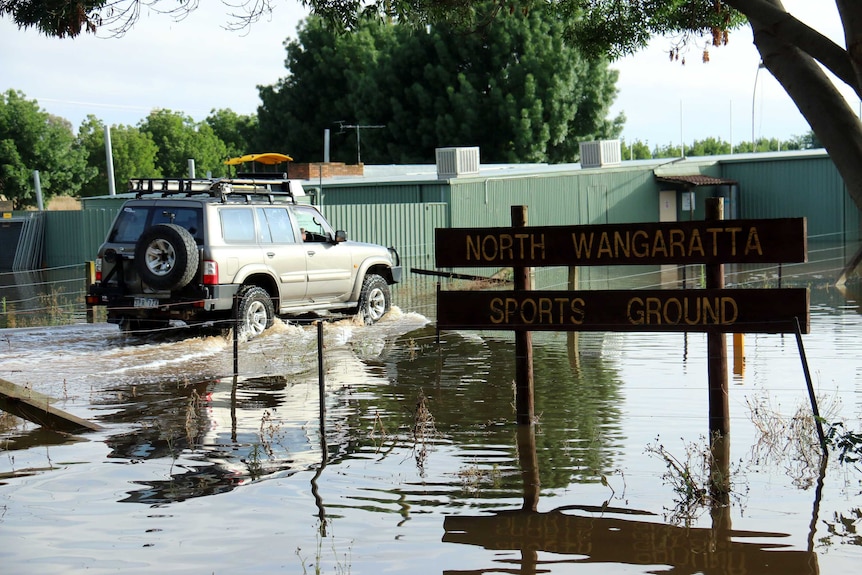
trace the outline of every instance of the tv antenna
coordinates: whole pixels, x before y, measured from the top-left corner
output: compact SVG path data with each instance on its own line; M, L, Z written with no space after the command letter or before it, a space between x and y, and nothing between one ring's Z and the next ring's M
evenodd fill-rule
M360 139L360 129L376 129L385 128L385 125L370 125L348 124L343 121L337 121L333 123L339 124L339 133L343 133L346 129L355 129L356 133L357 153L357 164L361 164Z

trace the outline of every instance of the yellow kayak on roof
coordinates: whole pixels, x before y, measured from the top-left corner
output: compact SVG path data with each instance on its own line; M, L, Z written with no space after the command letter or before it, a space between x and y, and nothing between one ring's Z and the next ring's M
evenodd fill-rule
M230 158L224 162L227 165L237 165L249 162L254 162L269 165L274 165L286 162L293 161L292 157L283 154L269 152L271 153L249 154L234 158Z

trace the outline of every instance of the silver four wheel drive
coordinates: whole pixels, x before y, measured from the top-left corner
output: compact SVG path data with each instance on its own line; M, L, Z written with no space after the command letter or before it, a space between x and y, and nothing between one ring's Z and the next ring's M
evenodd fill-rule
M297 203L302 187L286 179L249 178L202 180L158 179L131 180L135 198L124 203L100 249L96 262L96 280L87 294L87 305L107 306L108 321L119 325L125 331L166 327L172 319L190 324L230 328L237 317L246 336L254 337L272 325L276 316L299 316L311 313L359 314L367 324L378 321L391 307L390 285L400 281L402 271L396 250L378 245L349 241L344 231L334 231L317 208Z

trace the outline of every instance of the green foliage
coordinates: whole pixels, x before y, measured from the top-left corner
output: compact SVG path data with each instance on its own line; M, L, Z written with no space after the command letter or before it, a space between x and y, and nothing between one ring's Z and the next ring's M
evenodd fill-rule
M129 179L141 177L157 177L161 175L156 167L157 148L149 135L132 126L119 125L111 127L111 141L115 189L118 194L125 191ZM95 167L98 171L97 175L82 188L81 195L85 197L104 195L109 193L105 144L105 127L102 121L91 115L80 125L78 137L80 144L86 152L89 165Z
M610 120L605 117L616 94L617 71L609 69L605 60L588 61L562 41L562 27L543 10L499 14L493 27L467 34L447 24L418 31L408 26L366 19L358 21L352 34L338 34L318 18L310 18L296 40L287 46L287 66L291 74L276 85L261 88L260 128L263 147L285 152L302 159L318 159L322 154L324 129L358 125L361 150L357 150L356 129L347 128L332 135L333 159L352 163L356 157L375 163L409 163L433 161L435 148L446 146L479 146L486 162L563 162L576 160L580 140L614 137L621 131L623 116Z
M628 145L624 140L621 142L622 148L623 160L639 160L652 158L652 154L647 143L637 140Z
M188 159L194 159L196 175L203 175L209 172L215 177L226 175L226 167L223 162L228 156L227 147L219 138L211 126L205 122L197 123L192 118L181 113L168 110L155 110L139 123L139 130L150 137L157 147L156 168L164 177L181 177L188 174Z
M94 176L96 170L87 166L85 153L77 144L69 122L42 111L35 100L27 100L21 92L9 90L0 97L0 194L5 195L19 209L37 204L33 174L34 170L39 170L42 193L44 201L55 195L76 196L86 182Z
M235 157L250 153L264 151L257 148L255 144L258 128L257 117L252 115L240 115L230 109L212 110L205 121L212 129L216 136L225 144L228 157Z

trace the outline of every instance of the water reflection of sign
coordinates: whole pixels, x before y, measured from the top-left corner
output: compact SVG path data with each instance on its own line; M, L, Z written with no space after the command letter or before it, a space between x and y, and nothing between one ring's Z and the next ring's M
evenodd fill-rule
M809 298L808 289L783 289L731 290L606 290L582 291L439 291L437 327L444 329L521 330L534 331L607 331L749 333L792 333L797 331L797 322L802 333L809 332Z
M476 545L492 550L522 550L522 572L534 572L538 562L534 552L541 551L564 556L555 558L558 563L598 563L640 565L669 565L674 574L716 573L804 575L819 573L817 555L810 551L790 549L790 545L781 542L789 535L783 533L680 527L664 524L605 516L580 516L555 511L544 513L525 511L511 511L480 517L450 516L444 519L444 542ZM554 558L540 561L544 567ZM486 571L501 572L498 566ZM511 557L505 561L510 567Z

